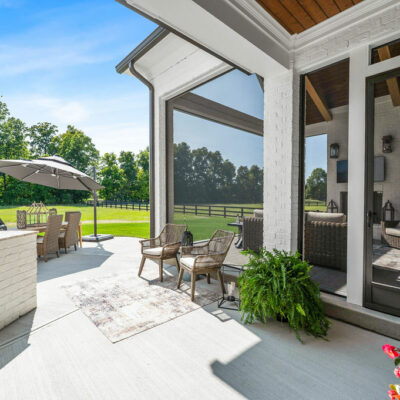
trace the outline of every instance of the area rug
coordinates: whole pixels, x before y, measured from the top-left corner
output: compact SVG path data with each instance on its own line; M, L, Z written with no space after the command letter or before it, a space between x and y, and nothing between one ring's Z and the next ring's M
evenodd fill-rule
M196 281L196 295L194 303L190 299L190 283L183 282L180 289L176 289L177 281L176 276L166 276L161 284L158 279L147 280L139 277L133 271L132 273L114 274L75 283L68 286L63 286L68 296L109 340L114 343L159 325L211 303L218 299L220 291L218 284L213 279L211 284L207 284L206 279Z

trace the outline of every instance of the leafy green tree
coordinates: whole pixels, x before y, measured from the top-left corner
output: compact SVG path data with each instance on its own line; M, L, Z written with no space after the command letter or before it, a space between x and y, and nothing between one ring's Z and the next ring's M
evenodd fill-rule
M326 201L327 195L327 174L325 170L321 168L317 168L312 171L310 175L307 179L305 187L305 197L308 199L313 199L317 200Z
M36 157L47 155L50 155L50 151L54 149L54 146L51 145L58 132L58 128L54 125L50 123L46 122L41 122L30 127L28 131L29 143L30 150L33 156Z
M87 171L89 166L93 166L96 165L99 159L99 153L92 141L91 138L86 135L80 130L69 124L65 133L55 137L52 142L52 153L56 155L56 153L72 164L74 167L83 172Z

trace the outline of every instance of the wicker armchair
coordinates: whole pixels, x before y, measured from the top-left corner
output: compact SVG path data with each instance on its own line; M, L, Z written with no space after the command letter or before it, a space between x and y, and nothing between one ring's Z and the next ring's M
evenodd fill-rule
M38 257L43 256L46 263L47 261L47 254L52 253L56 253L57 257L59 257L59 244L58 240L62 223L63 215L50 215L47 221L46 230L44 236L37 237L37 249Z
M77 248L77 244L79 243L78 232L79 223L81 218L81 212L66 212L65 219L68 224L66 230L60 232L59 239L59 247L64 249L66 254L68 248L73 245L76 252Z
M234 238L234 233L229 231L217 230L208 242L193 246L181 247L180 268L177 286L179 290L182 279L184 270L188 271L191 275L191 300L194 301L195 289L196 274L206 274L208 283L210 283L210 273L217 272L222 291L224 292L223 282L220 270L229 249Z
M381 239L382 243L388 246L395 248L400 249L400 225L398 221L381 221Z
M183 232L187 229L186 225L166 224L158 237L139 241L141 242L141 248L142 258L138 274L140 278L146 258L157 260L159 265L159 271L160 281L163 282L163 261L167 259L175 258L176 260L178 271L179 269L179 263L177 257L177 252L179 251L180 243Z
M314 265L329 267L346 271L347 269L347 229L346 216L341 213L305 212L304 240L304 246L303 255L305 260Z
M257 217L243 217L243 229L242 233L243 237L243 250L251 250L258 253L260 249L263 245L263 218Z

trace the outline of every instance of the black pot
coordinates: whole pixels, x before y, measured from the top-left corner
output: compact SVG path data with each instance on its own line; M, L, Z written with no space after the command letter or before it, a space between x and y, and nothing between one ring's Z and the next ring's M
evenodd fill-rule
M280 322L287 323L288 321L288 319L280 314L279 313L276 317L276 320Z

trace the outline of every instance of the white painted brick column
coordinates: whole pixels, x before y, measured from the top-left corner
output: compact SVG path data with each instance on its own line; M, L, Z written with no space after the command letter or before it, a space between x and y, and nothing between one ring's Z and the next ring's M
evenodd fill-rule
M274 249L292 251L297 250L298 208L299 148L299 77L292 69L282 74L265 80L264 85L264 223L264 244L267 249Z
M27 313L36 307L37 302L36 298L37 272L37 255L36 242L37 232L30 232L6 231L0 233L0 329Z

